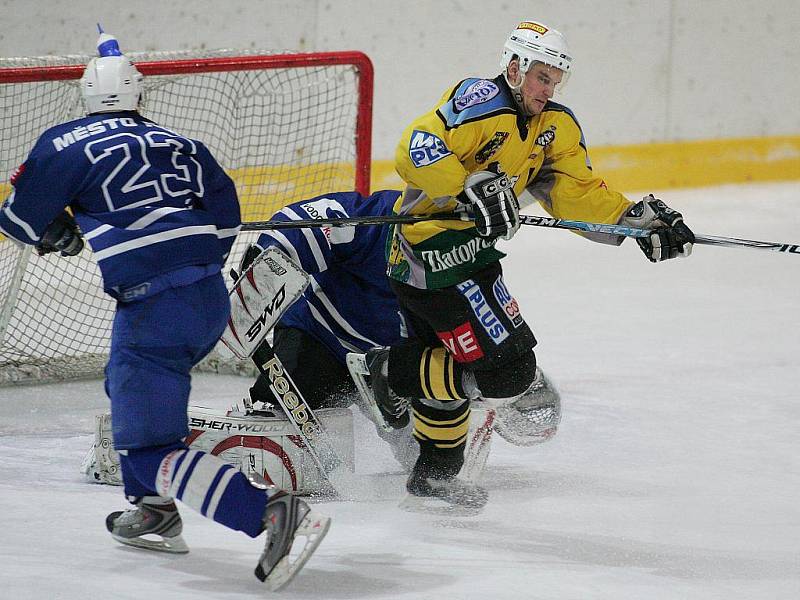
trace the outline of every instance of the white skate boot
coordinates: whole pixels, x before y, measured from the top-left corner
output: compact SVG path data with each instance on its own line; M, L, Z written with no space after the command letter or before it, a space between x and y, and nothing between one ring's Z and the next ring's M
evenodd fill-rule
M144 549L173 553L188 553L189 549L181 536L182 528L182 521L174 501L156 496L146 496L139 499L135 504L135 508L111 513L106 519L106 527L114 539L120 543Z

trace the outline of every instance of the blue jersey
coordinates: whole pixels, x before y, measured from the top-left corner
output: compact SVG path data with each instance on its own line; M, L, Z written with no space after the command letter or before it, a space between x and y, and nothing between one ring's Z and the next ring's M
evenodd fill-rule
M319 340L343 363L348 352L363 352L375 346L396 344L402 340L404 328L398 303L385 274L386 267L385 248L389 228L386 224L373 226L304 228L267 231L258 238L258 245L263 249L272 246L280 247L311 275L312 281L303 298L292 306L280 321L280 325L301 329ZM391 214L393 205L401 193L388 190L377 192L366 198L355 192L333 193L288 205L273 216L273 220L290 220L383 215Z
M95 114L53 127L42 134L25 162L12 178L13 189L0 211L0 230L25 244L37 244L50 223L69 206L99 265L106 291L114 297L146 296L171 285L171 277L183 283L222 267L240 226L240 211L234 184L202 143L182 136L158 125L134 112Z

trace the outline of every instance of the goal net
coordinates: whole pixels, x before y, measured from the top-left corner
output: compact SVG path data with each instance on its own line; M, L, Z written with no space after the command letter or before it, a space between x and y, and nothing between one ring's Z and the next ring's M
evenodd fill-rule
M369 189L372 91L372 65L361 52L278 54L218 51L199 54L186 52L128 53L144 76L142 114L161 125L204 142L236 183L244 221L265 220L286 204L331 191L356 190L366 194ZM103 293L101 276L88 246L78 257L40 256L0 235L0 384L67 380L101 375L107 356L115 302ZM10 193L7 178L25 158L44 129L84 115L78 82L89 55L8 59L0 61L0 201ZM241 233L223 272L237 266L244 248L258 237L257 232ZM231 365L214 352L205 365L212 370L227 370Z

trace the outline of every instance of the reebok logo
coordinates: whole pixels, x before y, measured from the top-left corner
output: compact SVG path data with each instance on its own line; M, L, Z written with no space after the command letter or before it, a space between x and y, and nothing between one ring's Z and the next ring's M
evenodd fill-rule
M303 434L310 440L315 440L318 435L318 428L308 411L306 404L299 399L293 384L285 376L283 367L277 358L273 357L262 366L263 372L267 374L271 384L270 388L282 405L286 408L289 415Z

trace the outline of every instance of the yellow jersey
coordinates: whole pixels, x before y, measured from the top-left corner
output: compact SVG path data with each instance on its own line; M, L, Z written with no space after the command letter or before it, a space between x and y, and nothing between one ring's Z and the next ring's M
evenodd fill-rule
M509 175L518 197L526 188L550 215L559 218L616 224L631 204L622 194L608 189L602 179L593 173L582 131L573 113L563 105L548 101L540 115L525 117L518 109L504 78L501 74L495 79L466 79L447 91L432 110L415 119L404 131L395 153L395 168L407 186L393 208L396 214L430 214L451 212L458 206L454 197L462 191L467 175L478 170L498 170ZM505 255L494 247L497 240L479 237L471 221L433 220L395 227L388 251L388 276L418 288L434 289L455 285Z

